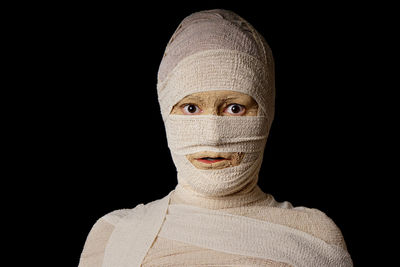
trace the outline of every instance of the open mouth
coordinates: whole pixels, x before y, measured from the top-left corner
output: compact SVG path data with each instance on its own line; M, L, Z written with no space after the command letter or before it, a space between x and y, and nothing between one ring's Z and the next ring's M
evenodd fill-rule
M239 165L243 157L244 153L232 152L221 152L204 151L186 155L187 159L197 168L202 169L221 169L225 168Z
M223 157L203 157L201 158L197 158L196 160L203 163L210 164L220 162L225 160L229 160Z

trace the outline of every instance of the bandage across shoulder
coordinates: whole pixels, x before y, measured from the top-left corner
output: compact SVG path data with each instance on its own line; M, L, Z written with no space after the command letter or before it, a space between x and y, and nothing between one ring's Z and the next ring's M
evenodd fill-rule
M180 24L167 45L158 73L157 90L161 112L165 125L168 144L177 172L178 185L182 193L178 196L186 202L170 204L171 194L161 200L135 208L117 224L106 249L103 267L123 267L140 266L158 236L165 239L215 251L285 263L294 266L353 266L350 257L346 250L326 242L313 235L283 225L199 207L207 201L214 203L209 207L217 207L217 203L224 201L230 202L229 207L240 207L245 209L237 197L248 198L251 203L260 198L253 194L257 187L258 176L263 158L263 153L274 116L275 108L275 90L274 67L272 52L263 38L249 23L232 12L221 10L212 10L193 14L188 17ZM216 90L233 91L251 96L258 103L258 112L256 116L176 115L170 113L178 102L188 95ZM233 152L244 154L239 164L220 169L206 169L196 168L187 157L200 151ZM168 244L166 248L168 256L174 264L173 245ZM269 205L261 205L268 212Z
M193 206L178 204L169 205L170 194L163 199L132 210L131 214L122 219L114 231L107 247L107 252L104 259L103 267L117 267L140 266L153 241L158 236L200 247L228 253L241 255L287 263L293 266L305 267L314 266L352 266L351 258L343 248L329 244L322 240L304 232L285 226L269 222L226 213L219 211L200 208Z

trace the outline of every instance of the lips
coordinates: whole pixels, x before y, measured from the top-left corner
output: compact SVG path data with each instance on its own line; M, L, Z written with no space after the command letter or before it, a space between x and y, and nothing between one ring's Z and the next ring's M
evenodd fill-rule
M208 164L210 164L223 161L228 159L221 157L203 157L201 158L197 158L196 160L203 163Z
M220 152L206 151L202 151L191 154L186 155L187 158L197 169L212 170L222 169L239 165L241 160L243 157L244 153L232 152Z

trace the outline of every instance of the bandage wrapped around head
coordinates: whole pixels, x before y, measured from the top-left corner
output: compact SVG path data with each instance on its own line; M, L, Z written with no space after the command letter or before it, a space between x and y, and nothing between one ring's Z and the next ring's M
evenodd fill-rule
M274 75L274 65L271 51L264 39L249 23L231 11L223 10L209 10L195 13L185 18L178 27L168 43L159 68L157 89L162 116L165 124L169 148L178 173L178 183L196 193L204 196L219 197L233 194L240 191L244 188L254 187L257 183L265 146L274 115L275 94ZM250 95L257 103L259 108L257 116L178 115L171 114L171 110L178 101L191 94L214 90L230 90ZM185 155L201 151L230 152L240 152L245 154L239 165L217 170L206 170L195 168Z

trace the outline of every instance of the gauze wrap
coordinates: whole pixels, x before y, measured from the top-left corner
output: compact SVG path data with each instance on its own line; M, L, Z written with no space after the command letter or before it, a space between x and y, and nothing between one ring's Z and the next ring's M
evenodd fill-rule
M82 254L79 267L100 266L107 267L160 266L331 266L353 266L340 231L330 218L318 210L301 207L293 207L289 202L279 203L256 186L264 149L274 115L274 101L275 97L273 63L271 52L263 39L249 24L234 13L224 10L210 10L193 14L183 20L169 42L160 66L158 77L158 95L170 150L178 171L178 186L165 197L145 205L141 204L132 209L123 209L112 212L101 218L91 230ZM259 107L257 116L215 116L207 115L191 116L170 114L175 104L187 95L212 90L230 90L251 95L257 102ZM241 152L245 154L239 165L217 170L200 170L191 164L186 155L200 151Z
M201 195L214 197L229 195L240 191L244 188L252 188L257 184L258 174L262 161L264 149L274 114L275 89L274 82L274 68L272 55L270 49L263 38L253 27L240 17L228 11L220 12L210 12L194 13L182 21L168 43L159 69L157 89L162 116L164 120L169 148L178 172L178 183ZM170 115L173 106L183 98L193 93L204 92L213 90L229 90L246 94L254 98L259 107L258 115L253 117L249 116L238 117L206 115ZM241 152L246 154L238 166L215 170L200 170L191 164L186 155L202 151L227 152Z

